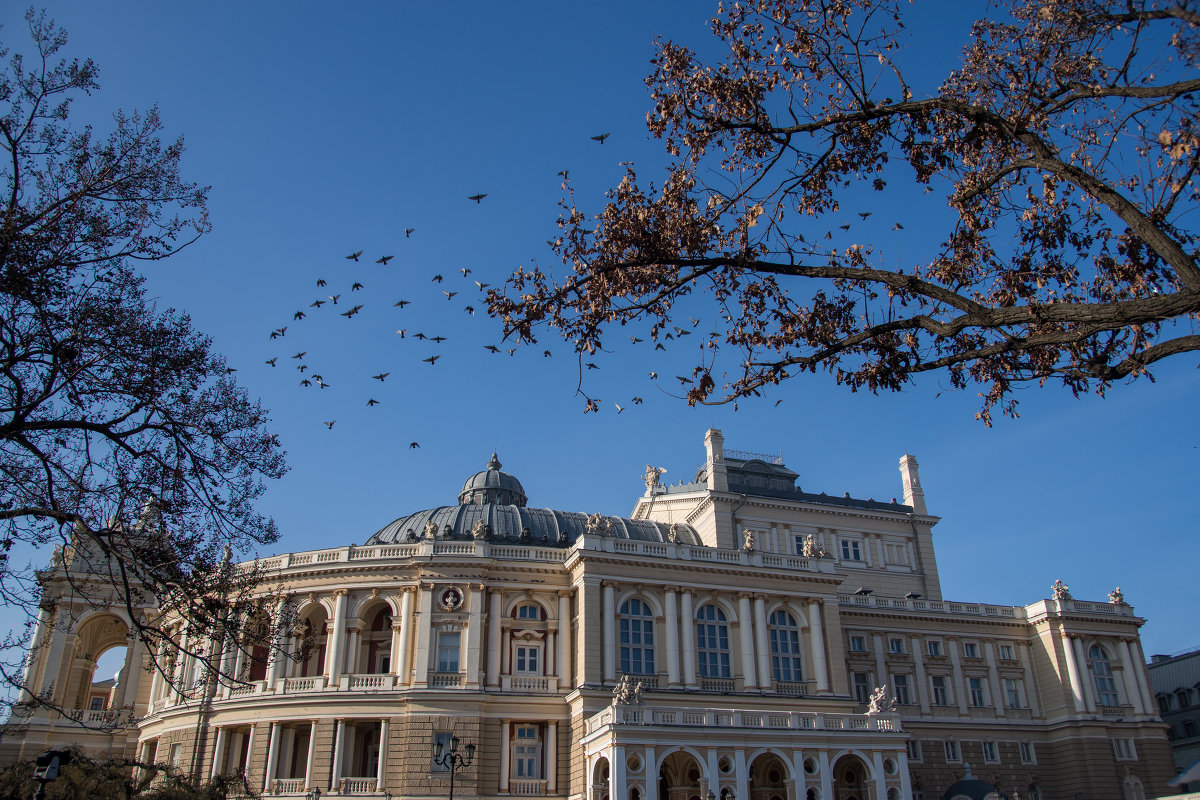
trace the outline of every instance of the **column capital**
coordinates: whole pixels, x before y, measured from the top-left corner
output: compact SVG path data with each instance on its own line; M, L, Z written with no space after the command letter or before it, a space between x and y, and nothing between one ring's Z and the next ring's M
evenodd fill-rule
M402 622L398 621L393 621L391 624L390 629L395 632L401 632L403 628Z
M333 591L332 593L334 597L343 597L348 595L348 590L344 588L338 589Z
M556 593L559 598L571 598L574 594L574 590L565 590L559 589Z
M600 586L603 588L610 588L614 589L619 588L620 584L614 581L605 579L600 581Z
M756 592L752 594L753 599L757 600L761 600L765 602L768 598L766 593L760 592Z
M416 592L417 587L412 585L406 585L399 588L398 592L402 595Z

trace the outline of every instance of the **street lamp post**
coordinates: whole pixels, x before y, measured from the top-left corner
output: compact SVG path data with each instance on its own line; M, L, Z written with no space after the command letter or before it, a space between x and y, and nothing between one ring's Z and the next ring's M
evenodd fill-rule
M470 766L477 746L473 743L465 744L465 755L459 752L460 738L452 735L449 750L444 752L443 741L434 740L434 763L450 770L450 779L449 800L453 800L455 776L458 769Z

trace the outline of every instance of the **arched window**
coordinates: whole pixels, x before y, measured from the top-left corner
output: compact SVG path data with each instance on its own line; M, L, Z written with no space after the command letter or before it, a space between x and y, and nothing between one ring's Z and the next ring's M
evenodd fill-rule
M1039 786L1035 783L1031 783L1027 789L1027 800L1042 800L1042 797Z
M1102 647L1098 645L1092 645L1089 651L1089 660L1099 704L1103 706L1119 706L1119 701L1111 665L1107 655Z
M653 612L645 602L633 597L621 605L620 610L619 634L620 638L620 669L623 674L632 675L646 675L655 674Z
M696 614L697 664L700 678L731 678L728 626L725 615L718 607L712 604L707 604L699 609Z
M802 675L799 625L794 617L786 611L778 610L771 614L769 621L770 646L773 674L776 681L798 682L803 680Z
M515 614L516 618L522 620L541 620L541 608L535 604L527 603L517 607Z

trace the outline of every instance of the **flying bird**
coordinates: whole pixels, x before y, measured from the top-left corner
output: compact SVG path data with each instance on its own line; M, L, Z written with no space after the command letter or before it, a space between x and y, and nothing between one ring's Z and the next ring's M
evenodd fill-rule
M467 199L475 201L478 204L480 204L482 199L487 197L487 193L480 193L468 197Z
M643 339L633 336L629 336L631 343L635 344L643 342Z
M562 170L557 173L558 176L565 178L564 179L568 178L568 176L569 170Z
M481 291L491 285L485 282L481 282L475 279L475 283Z
M360 312L364 305L357 305L346 311L340 315L349 318Z
M436 362L442 355L438 354L422 360L431 364L435 364Z
M327 421L323 422L327 427L328 429L332 430L333 427L336 421L337 420L332 420L334 421Z
M363 289L365 287L359 282L354 282L351 287L351 291L355 291Z
M699 326L698 325L700 321L701 320L688 316L689 320L692 324L693 327Z
M410 238L412 233L415 232L415 228L405 228L405 236L406 238Z
M444 293L449 301L451 299L459 292L455 291L449 291L443 290L443 295Z
M599 368L595 363L591 362L587 362L586 365L585 365L587 369L592 370L599 369Z
M306 355L307 351L302 351L292 356L291 358L296 359L301 359Z
M376 260L375 263L385 265L395 256L391 255L385 255Z
M643 399L639 396L635 396L631 399L633 403L639 405L643 403Z
M870 216L871 216L873 212L867 211L869 212L858 212L858 216L859 216L864 220L865 220Z
M308 365L302 363L297 365L297 369L303 373L304 372L308 369Z
M411 301L406 300L402 299L394 303L394 307L398 307L402 308L411 303Z
M324 305L326 301L318 299L311 303L309 307L319 308Z
M677 380L678 380L683 384L690 384L694 382L691 378L689 378L682 376L676 376Z
M305 387L309 387L313 384L312 383L308 378L304 378L300 383L300 385Z
M364 251L361 250L354 252L344 257L348 260L352 260L358 262L360 256L361 256Z
M614 403L614 405L616 409L618 414L619 414L625 409L621 405Z
M277 361L277 357L274 357L270 359L265 361L266 364L275 367Z
M442 275L441 274L437 274L432 278L432 282L435 282L442 283L444 279Z
M278 329L273 330L270 335L270 339L275 339L284 336L286 332L286 326Z
M465 267L460 269L461 274L465 277L467 275L471 273L472 271L469 267Z
M485 345L485 349L489 350L491 352L496 354L500 353L500 349L495 345L489 344L490 345Z
M439 336L430 337L429 340L439 344L444 341L448 338L443 336L437 335Z
M652 371L648 373L648 374L651 379L655 379L655 381L658 377L658 376L657 372Z
M850 227L849 223L838 226L844 231L848 231Z
M415 334L415 338L419 339L424 340L428 338L423 332L417 332L419 333Z
M335 295L329 296L329 300L333 302L332 303L336 305L338 300L339 299L341 295L339 294Z
M592 140L597 141L602 144L611 135L609 131L599 135L595 135L590 137Z
M367 407L369 407L380 404L378 403L380 402L372 398L366 402Z
M390 371L371 376L372 378L380 381L381 382L385 381L386 377L390 376Z
M406 335L407 329L399 329L395 332L402 338L406 338Z
M417 442L414 441L409 444L410 449L418 449L421 445Z
M900 222L896 222L893 227L892 230L903 230L903 226Z
M464 307L464 310L470 315L474 315L475 311L475 307L469 305Z
M543 356L548 358L552 357L552 352L549 350L544 350L543 352Z
M294 314L293 320L299 320L303 319L307 315L301 310L297 310Z
M323 287L327 285L327 282L323 279L318 279L316 284L318 288Z

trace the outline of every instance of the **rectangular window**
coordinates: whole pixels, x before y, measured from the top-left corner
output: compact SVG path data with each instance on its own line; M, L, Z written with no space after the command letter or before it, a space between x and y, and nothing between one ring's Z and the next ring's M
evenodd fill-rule
M1020 700L1020 688L1018 679L1009 679L1005 678L1003 681L1006 707L1013 709L1017 709L1021 707Z
M1018 742L1020 759L1023 764L1032 764L1036 763L1035 754L1032 743L1028 742Z
M517 618L525 620L536 620L540 619L539 607L531 604L524 604L517 609Z
M169 755L169 762L172 767L177 768L181 767L182 757L182 743L175 743L170 746Z
M946 740L944 743L944 747L945 757L947 762L957 762L961 761L961 755L958 742L953 740Z
M983 758L986 763L999 763L998 749L994 741L983 741L982 746Z
M515 674L534 675L540 675L539 662L540 648L531 646L519 646L516 648L515 669Z
M970 705L974 707L983 707L985 704L985 695L983 678L969 678L968 680Z
M841 542L842 556L843 560L854 561L862 561L861 557L860 542L844 539Z
M1136 760L1136 753L1133 740L1129 738L1118 738L1113 740L1115 755L1118 760Z
M905 654L904 638L892 637L894 638L889 638L889 652L893 654Z
M939 657L943 655L941 641L937 640L929 640L927 643L927 651L929 656L935 657Z
M540 742L538 734L538 729L534 726L524 726L518 725L514 736L512 777L520 779L535 780L540 779Z
M907 675L893 675L893 690L896 701L899 705L910 705L909 681Z
M963 652L965 657L970 658L979 658L978 644L972 642L968 642L963 644Z
M454 673L459 671L460 632L455 631L442 631L438 633L437 646L437 672L446 673Z
M922 754L921 743L919 740L911 739L906 742L908 760L918 762L922 761Z
M856 672L852 674L852 679L854 694L856 701L860 703L868 703L871 695L870 680L869 674Z
M1000 645L999 648L1000 656L1001 660L1011 661L1014 660L1014 653L1012 645Z
M931 676L932 696L932 704L938 706L945 706L949 705L949 695L947 687L947 682L945 676Z
M437 750L437 746L440 742L443 753L450 752L452 733L448 732L435 732L433 735L433 744L434 748L431 754L431 761L430 772L445 772L449 771L448 766L439 764L434 759Z
M90 703L89 710L95 711L104 709L104 698L100 696L95 696L91 698Z
M849 638L849 650L857 652L866 652L865 641L865 637L858 635L851 635Z

